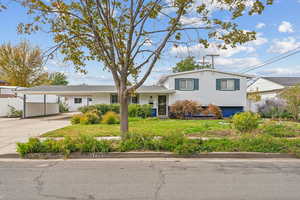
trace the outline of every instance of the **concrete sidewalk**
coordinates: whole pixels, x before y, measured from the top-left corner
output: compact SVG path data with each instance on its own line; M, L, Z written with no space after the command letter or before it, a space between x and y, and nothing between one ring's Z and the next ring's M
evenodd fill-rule
M35 137L40 135L46 132L60 128L70 125L69 118L71 114L70 113L64 114L53 116L36 118L24 119L16 119L0 118L0 154L7 154L16 153L16 142L26 142L29 137Z

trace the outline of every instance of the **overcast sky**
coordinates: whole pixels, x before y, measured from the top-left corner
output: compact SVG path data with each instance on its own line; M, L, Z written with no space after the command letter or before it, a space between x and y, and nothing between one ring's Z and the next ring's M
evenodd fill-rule
M201 45L181 46L174 48L170 47L166 49L162 58L156 66L151 76L147 81L147 84L152 84L156 82L161 75L170 73L170 69L181 59L189 55L195 56L199 61L204 54L213 53L217 53L222 55L216 59L216 68L223 71L229 71L238 72L250 66L262 63L266 60L296 48L300 46L300 0L275 0L275 4L267 8L263 14L249 17L243 17L237 21L243 30L254 30L258 33L257 40L238 47L220 51L212 45L209 49L204 49ZM18 35L16 31L17 24L21 22L27 22L31 19L26 14L24 9L14 3L10 3L8 11L0 12L0 44L10 42L15 44L24 39L29 40L32 44L40 46L43 50L53 45L51 35L44 33L38 33L30 36L22 35ZM96 62L88 63L88 75L82 75L74 71L72 64L68 63L62 63L62 58L58 57L47 63L45 69L51 72L58 71L66 73L71 84L113 84L110 73L103 70L102 65ZM297 54L284 60L264 67L258 70L249 72L249 73L264 76L300 76L300 54ZM184 23L193 23L197 22L197 16L192 14L181 21Z

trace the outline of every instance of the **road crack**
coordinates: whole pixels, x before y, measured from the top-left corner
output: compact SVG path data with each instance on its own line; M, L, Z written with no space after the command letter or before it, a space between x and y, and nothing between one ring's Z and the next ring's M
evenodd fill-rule
M166 182L165 181L165 177L166 175L164 174L162 169L159 169L158 173L159 177L157 186L156 187L154 198L154 200L159 200L160 193L162 189Z

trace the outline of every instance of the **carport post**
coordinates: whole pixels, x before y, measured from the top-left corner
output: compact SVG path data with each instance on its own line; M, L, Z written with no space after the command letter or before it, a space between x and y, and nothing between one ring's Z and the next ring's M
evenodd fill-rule
M44 116L46 116L46 111L47 113L46 106L46 95L44 93Z
M23 98L23 118L26 118L26 96L24 93Z

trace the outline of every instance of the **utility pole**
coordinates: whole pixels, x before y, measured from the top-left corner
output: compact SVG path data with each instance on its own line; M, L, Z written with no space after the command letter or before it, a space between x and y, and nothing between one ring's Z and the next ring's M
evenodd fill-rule
M221 56L217 54L210 54L205 56L210 56L212 60L212 69L216 68L215 67L214 62L214 57Z
M202 63L200 60L199 64L201 64L202 66L206 66L204 65L209 64L209 62L205 62L205 56L202 57Z

